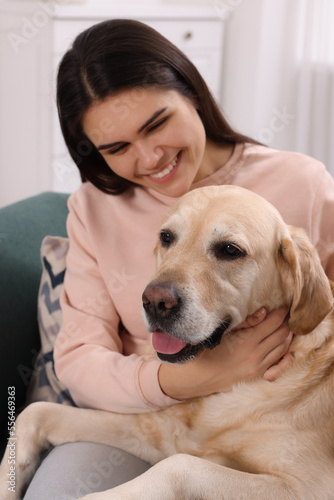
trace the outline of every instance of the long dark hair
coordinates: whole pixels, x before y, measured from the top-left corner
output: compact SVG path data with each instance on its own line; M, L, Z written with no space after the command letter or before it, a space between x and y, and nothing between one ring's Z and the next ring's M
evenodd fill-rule
M222 115L205 82L195 67L181 51L155 30L144 24L137 21L120 19L101 22L79 34L62 59L59 68L57 82L57 104L60 123L65 142L74 161L80 170L82 179L90 181L99 189L109 194L120 194L133 187L133 183L115 174L107 164L92 142L85 136L82 127L82 120L85 113L94 102L102 101L114 93L126 89L159 88L178 91L193 102L203 123L207 138L218 144L234 144L251 140L234 131Z

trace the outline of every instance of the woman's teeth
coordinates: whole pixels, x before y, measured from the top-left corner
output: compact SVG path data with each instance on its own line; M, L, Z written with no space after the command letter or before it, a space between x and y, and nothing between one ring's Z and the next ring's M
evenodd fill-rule
M176 164L178 159L178 156L176 156L171 164L167 166L164 170L156 174L151 174L151 177L159 179L164 177L170 173L172 171Z

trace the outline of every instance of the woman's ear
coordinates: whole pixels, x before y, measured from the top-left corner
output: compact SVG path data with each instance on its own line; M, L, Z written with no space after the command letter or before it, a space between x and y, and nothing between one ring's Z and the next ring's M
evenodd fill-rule
M299 229L288 226L290 236L285 236L281 242L278 255L278 264L283 283L287 284L287 294L292 297L289 325L291 329L295 334L300 335L311 333L325 317L330 312L334 305L332 289L328 279L323 269L318 255L315 249L311 244L304 231Z

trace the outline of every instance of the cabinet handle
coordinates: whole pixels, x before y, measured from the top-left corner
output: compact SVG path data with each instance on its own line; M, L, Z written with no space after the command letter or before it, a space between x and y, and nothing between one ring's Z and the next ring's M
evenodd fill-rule
M193 38L193 32L189 31L188 31L184 33L183 37L185 40L189 40Z

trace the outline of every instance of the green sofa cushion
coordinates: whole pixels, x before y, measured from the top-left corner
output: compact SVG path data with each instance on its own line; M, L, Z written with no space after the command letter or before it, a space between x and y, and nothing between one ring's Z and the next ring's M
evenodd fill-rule
M37 317L37 298L42 269L40 258L40 248L42 240L46 235L67 236L66 230L67 204L68 195L59 193L46 192L0 209L0 302L1 306L0 323L0 351L1 355L0 372L0 398L1 410L0 414L1 448L5 444L8 421L7 409L8 387L15 387L15 404L18 412L24 404L28 382L33 371L33 367L40 345Z

